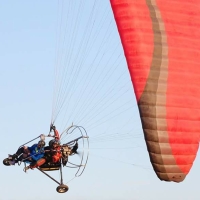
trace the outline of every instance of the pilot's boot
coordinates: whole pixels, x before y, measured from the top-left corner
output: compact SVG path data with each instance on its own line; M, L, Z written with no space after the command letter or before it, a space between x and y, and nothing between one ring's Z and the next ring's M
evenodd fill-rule
M8 157L10 165L15 165L16 162L17 164L18 160L18 155L16 154L12 154L14 155L9 155Z
M10 155L9 153L8 159L13 160L11 161L17 160L18 156L17 154Z

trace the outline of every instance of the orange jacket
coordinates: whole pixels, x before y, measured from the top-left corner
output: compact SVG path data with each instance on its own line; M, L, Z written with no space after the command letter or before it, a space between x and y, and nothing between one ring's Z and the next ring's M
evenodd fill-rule
M57 146L55 150L54 148L55 151L52 156L52 162L55 163L59 162L62 156L61 151L60 152L61 148L59 145L58 148Z

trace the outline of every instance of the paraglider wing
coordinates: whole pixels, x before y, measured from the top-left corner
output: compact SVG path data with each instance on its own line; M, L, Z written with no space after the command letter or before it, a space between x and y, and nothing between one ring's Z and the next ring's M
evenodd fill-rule
M118 29L123 47L135 93L139 109L143 129L146 143L152 165L159 179L167 181L181 182L189 172L195 159L199 144L200 122L200 58L200 42L199 38L200 32L200 1L196 0L189 1L181 0L171 0L167 1L163 0L110 0L115 19Z

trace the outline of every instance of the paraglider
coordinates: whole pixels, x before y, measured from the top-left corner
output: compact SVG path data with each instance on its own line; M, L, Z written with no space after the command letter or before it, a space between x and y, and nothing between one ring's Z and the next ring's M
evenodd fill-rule
M183 181L190 170L195 159L199 145L200 121L200 114L199 110L200 100L199 96L200 92L200 70L199 66L200 60L200 42L199 37L200 17L199 10L200 2L196 0L191 2L182 0L170 1L158 0L160 1L146 0L135 1L133 0L110 0L112 8L124 50L138 105L145 139L150 159L155 172L160 180L179 182Z
M111 0L111 4L120 35L132 81L139 109L146 143L152 165L157 175L161 180L178 182L183 181L191 168L195 158L199 144L200 120L199 108L200 98L195 96L200 93L198 87L200 83L200 70L198 66L200 59L199 52L200 46L198 29L200 18L196 6L199 2L191 3L186 3L179 0L165 2L162 0L157 1L149 0L142 0L138 1L130 0ZM93 47L97 49L96 58L98 58L96 62L99 64L105 53L100 56L97 56L100 50L108 50L101 47L99 50L92 44L85 47L83 38L81 38L81 45L77 48L78 52L74 59L68 59L74 64L67 64L72 70L67 70L63 64L64 74L60 71L56 74L59 81L57 83L59 89L55 89L55 100L52 118L53 125L59 113L63 111L64 119L71 117L69 112L68 117L64 117L67 112L63 108L66 104L70 107L70 99L75 107L71 109L76 120L80 110L85 108L88 110L80 117L79 122L87 118L86 122L93 118L92 114L96 114L98 110L102 111L101 105L104 104L103 99L104 95L94 106L92 100L92 94L96 99L96 94L103 85L108 86L105 84L105 75L95 91L89 92L88 99L85 105L78 107L85 89L80 88L80 95L75 96L77 102L73 102L71 97L75 90L70 84L88 87L91 78L85 78L84 85L75 79L79 76L84 63L92 68L85 70L86 75L91 73L91 77L96 71L93 66L99 67L99 65L93 63L89 64L84 60L89 55L88 50ZM63 183L63 168L69 164L78 169L74 176L80 176L84 170L87 163L88 153L84 164L82 158L80 164L75 164L69 161L73 156L77 154L77 149L81 140L84 146L85 139L88 149L88 137L86 131L82 127L72 125L60 135L51 127L54 132L53 140L49 141L49 146L44 148L44 153L46 156L36 161L36 163L27 162L30 156L26 156L20 160L16 159L17 164L25 163L25 171L36 168L58 184L57 191L62 194L68 190L68 186ZM60 170L61 180L57 181L44 171ZM66 143L61 141L67 135L72 134L74 130L80 130L80 136L69 139ZM3 160L4 165L10 166L12 164L9 157ZM49 135L41 135L31 141L39 138L42 140L53 136ZM98 33L101 28L100 25L98 30L94 32L94 41L98 40ZM102 40L101 44L106 44L110 37L103 37L108 40ZM72 20L68 24L72 33L77 29L70 27ZM108 72L107 80L113 76L112 70L110 76ZM92 32L87 26L85 33ZM73 51L69 47L69 58ZM79 54L84 56L78 60ZM92 105L91 110L88 109L88 105ZM59 78L59 74L61 78L65 78L64 81ZM73 43L67 46L75 46ZM64 51L60 55L66 55ZM104 63L111 65L109 61ZM184 9L189 6L191 9ZM117 58L116 63L120 63ZM106 64L106 69L110 69ZM74 76L70 75L74 71ZM48 153L53 151L53 155ZM115 60L113 66L116 66ZM104 109L109 107L110 103ZM27 143L20 146L21 147L29 143ZM47 159L50 155L50 161ZM69 74L70 78L65 75ZM88 34L88 42L90 38ZM77 68L72 68L77 65Z
M72 125L60 135L54 125L50 125L50 133L53 129L54 135L49 134L47 135L42 134L30 141L20 146L15 154L9 156L2 161L5 166L11 166L16 164L21 165L21 163L24 163L24 169L25 173L28 169L33 169L35 168L51 179L59 185L56 189L57 193L64 193L68 191L68 186L64 184L63 175L63 167L69 167L78 168L75 174L75 178L76 177L80 176L83 172L86 166L88 158L88 151L86 155L82 154L80 163L78 164L70 162L69 156L72 156L78 154L77 149L78 151L78 142L82 141L83 146L86 145L85 150L89 147L89 143L87 133L83 127L79 126ZM66 143L62 144L59 142L68 134L72 134L78 128L79 137L75 137ZM56 170L60 170L60 181L58 181L48 174L47 175L46 171L54 171ZM26 147L25 145L37 139L40 138L39 142L30 147ZM48 146L45 146L44 140L49 137L53 137L55 139L50 140ZM87 157L84 159L85 155ZM40 144L40 148L38 147ZM25 165L29 164L29 166Z

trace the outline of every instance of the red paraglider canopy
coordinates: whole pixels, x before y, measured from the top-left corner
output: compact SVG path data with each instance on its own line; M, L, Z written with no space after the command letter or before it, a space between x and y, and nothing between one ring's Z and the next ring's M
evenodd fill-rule
M139 109L146 142L152 164L157 175L161 180L178 182L182 182L190 170L195 158L199 146L200 120L200 66L200 42L199 38L200 32L200 1L196 0L187 1L183 0L171 0L167 1L161 0L110 0L111 4L126 57Z

